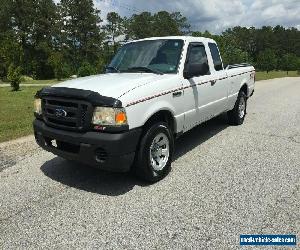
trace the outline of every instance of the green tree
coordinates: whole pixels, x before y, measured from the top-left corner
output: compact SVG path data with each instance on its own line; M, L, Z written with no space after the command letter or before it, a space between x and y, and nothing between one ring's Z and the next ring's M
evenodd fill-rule
M287 76L289 71L300 69L299 68L299 58L294 54L286 54L282 56L282 57L279 61L280 69L284 70L287 72Z
M247 52L241 50L241 49L231 46L233 47L227 47L227 48L222 54L222 49L221 51L223 62L223 63L225 66L231 64L245 63L246 62L250 63L248 54L247 53Z
M170 14L172 19L176 24L179 29L181 34L183 35L185 34L189 34L190 32L191 25L189 24L188 19L179 12L174 12Z
M55 78L58 80L69 77L71 74L71 70L69 66L64 60L62 53L58 52L54 52L49 58L49 63L52 67L54 71L55 75Z
M19 45L17 38L13 29L11 20L12 10L11 0L2 0L0 3L0 78L4 79L6 78L9 65L13 63L13 64L20 65L22 58L23 54L22 49Z
M274 43L275 39L275 34L274 36L273 28L269 26L264 26L261 28L256 30L255 37L254 36L255 42L255 57L258 61L258 58L261 53L264 54L266 53L270 55L273 53L275 53L274 50L276 46L276 43Z
M176 24L173 20L170 15L171 14L166 11L162 11L155 13L153 16L153 25L152 32L153 32L152 36L160 37L161 36L175 35L179 35L180 32Z
M153 29L152 25L153 21L153 17L150 12L143 12L141 13L132 15L126 22L128 37L135 39L140 39L144 38L149 37L153 34Z
M197 31L196 32L192 32L192 36L199 37L203 37L215 39L216 37L220 37L215 35L214 35L210 33L210 32L206 30L205 32L201 32Z
M276 55L273 50L269 49L267 49L261 52L260 52L257 58L257 65L260 70L267 71L267 73L272 70L276 68L277 64L277 60Z
M99 56L99 58L97 62L96 63L96 73L103 73L105 71L105 67L107 64L109 60L103 56Z
M98 58L99 50L100 52L103 39L103 35L100 29L100 24L102 21L100 17L100 11L94 8L93 0L61 0L59 6L60 20L61 28L60 26L62 43L65 45L64 49L67 57L75 70L85 61L93 64Z
M145 12L135 14L128 18L122 17L116 12L112 12L107 15L108 24L101 27L100 11L94 8L93 0L62 0L58 1L48 0L1 0L0 5L0 77L5 79L10 64L20 65L24 74L40 79L54 77L61 78L69 71L77 72L80 65L87 61L92 67L97 67L97 72L101 71L111 58L119 45L119 38L124 36L125 40L132 39L137 39L155 36L181 35L190 33L190 26L186 18L179 12L160 11L156 13ZM300 31L295 28L288 28L278 25L274 27L264 26L260 28L234 27L228 29L220 35L211 34L208 30L204 32L194 31L191 35L209 37L215 39L222 54L224 63L252 62L260 68L266 68L274 59L274 53L277 61L277 69L290 70L295 69L300 56Z
M56 12L56 6L52 0L11 0L11 26L16 38L20 45L24 54L22 64L25 74L32 74L32 72L36 72L38 78L50 78L53 73L47 62L49 54L52 49L52 42L54 35L52 28L55 22Z
M222 37L227 45L228 44L229 44L235 48L242 50L240 51L245 51L252 59L252 60L256 58L256 49L257 51L256 44L256 40L255 42L256 36L256 29L253 27L249 28L237 26L237 27L230 28L226 30L226 31L222 33Z
M21 74L21 68L20 66L16 67L12 64L11 64L8 69L7 78L10 82L12 89L12 91L18 91L20 87L19 87L21 80L22 75Z
M189 32L190 26L186 18L180 12L176 12L170 13L166 11L161 11L153 14L149 12L143 12L140 14L134 14L130 19L126 20L128 36L131 38L138 39L149 37L158 36L181 35Z
M15 40L13 36L8 36L6 37L1 39L0 42L0 78L5 79L8 69L9 65L12 64L20 65L22 61L23 55L23 51L19 44Z
M78 75L79 77L83 77L96 74L97 72L95 68L90 64L87 62L83 62L81 66L79 67L78 71Z
M115 53L117 48L116 39L117 38L124 34L124 24L123 20L119 15L118 13L114 12L109 12L107 15L107 25L103 26L105 27L103 28L106 34L106 38L110 43L113 48L113 53Z
M235 40L233 40L232 36L225 33L224 35L224 32L221 36L213 35L212 35L206 31L204 34L205 37L209 37L213 39L217 42L223 61L224 66L231 64L246 63L244 62L251 63L253 61L251 57L248 52L244 49L241 49L238 44Z
M182 29L184 27L186 28L184 21L185 20L182 16L180 20L178 20L181 14L177 12L172 14L166 11L161 11L156 13L155 13L153 17L153 35L156 36L162 36L177 35L181 35L183 34Z

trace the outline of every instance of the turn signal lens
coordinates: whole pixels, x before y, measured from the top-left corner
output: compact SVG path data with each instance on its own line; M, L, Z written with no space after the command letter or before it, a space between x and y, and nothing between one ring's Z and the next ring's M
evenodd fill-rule
M116 113L115 120L117 125L121 125L126 123L127 120L126 115L125 113L121 111L121 112Z

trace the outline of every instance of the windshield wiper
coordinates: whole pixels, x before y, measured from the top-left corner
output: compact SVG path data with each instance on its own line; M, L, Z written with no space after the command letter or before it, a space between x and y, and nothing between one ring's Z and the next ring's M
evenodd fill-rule
M113 66L108 66L107 65L106 70L114 70L116 72L120 73L120 71L117 67Z
M158 74L162 75L164 73L158 70L155 70L147 67L141 66L138 67L131 67L126 70L131 71L136 71L134 70L141 71L151 73Z

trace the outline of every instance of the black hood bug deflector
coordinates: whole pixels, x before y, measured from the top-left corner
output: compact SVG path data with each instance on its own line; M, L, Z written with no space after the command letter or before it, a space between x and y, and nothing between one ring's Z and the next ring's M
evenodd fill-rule
M37 92L35 96L38 98L47 97L45 96L58 97L69 98L88 101L89 102L94 106L98 106L111 107L119 108L122 107L122 102L119 100L111 97L103 96L96 92L88 90L78 89L73 88L57 87L45 87Z

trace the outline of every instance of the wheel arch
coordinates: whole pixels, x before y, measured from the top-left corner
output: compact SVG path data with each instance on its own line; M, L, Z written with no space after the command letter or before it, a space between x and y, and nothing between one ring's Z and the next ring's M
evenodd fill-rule
M249 90L248 86L246 82L244 82L241 84L240 91L243 91L248 98L249 95Z
M150 115L149 115L144 124L143 127L144 130L148 129L150 126L156 122L162 121L167 123L172 132L172 133L176 133L177 126L176 124L176 120L172 111L166 108L161 108L163 109L158 110L152 114Z

